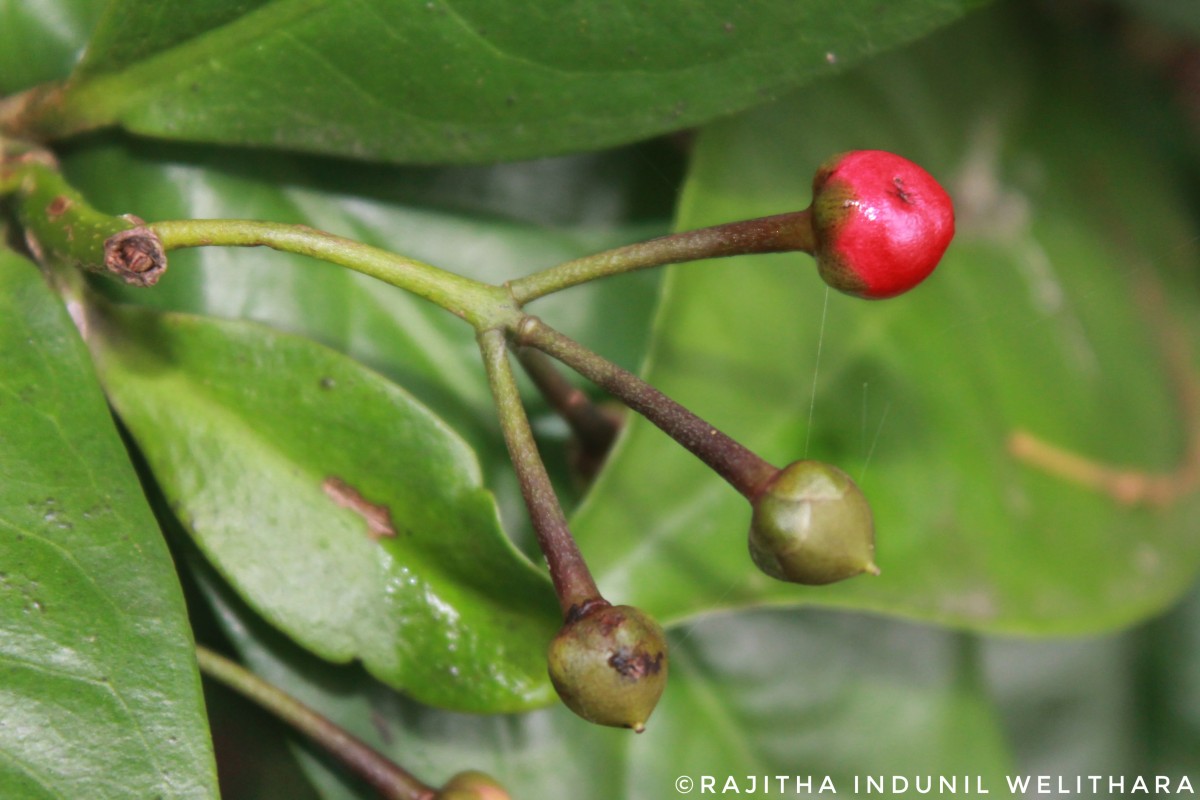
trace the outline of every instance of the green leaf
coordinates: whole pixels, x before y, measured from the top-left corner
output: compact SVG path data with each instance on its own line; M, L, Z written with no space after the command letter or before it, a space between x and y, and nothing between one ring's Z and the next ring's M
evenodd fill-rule
M1040 640L1001 638L987 639L981 653L989 692L995 699L1013 750L1015 771L1022 774L1067 776L1073 783L1075 776L1161 774L1141 757L1148 751L1146 733L1139 725L1139 718L1148 709L1138 701L1137 649L1145 630L1092 638Z
M0 0L0 96L43 82L56 80L69 73L94 26L105 0Z
M970 639L918 626L845 614L762 612L710 619L675 631L671 637L671 679L663 699L642 735L587 724L560 706L515 717L468 717L420 707L399 697L355 670L320 665L256 621L219 582L208 580L205 588L228 632L254 670L343 725L434 786L464 768L482 769L502 781L513 797L648 800L674 796L678 776L693 777L699 795L701 776L735 777L745 795L749 777L769 775L814 776L813 793L828 775L842 797L853 793L854 775L979 775L995 794L1004 787L1001 777L1011 766L996 718L981 684ZM324 763L304 755L301 760L326 800L362 797Z
M234 22L271 1L265 0L201 0L171 3L120 0L106 3L104 13L87 45L85 56L77 69L77 76L85 76L93 72L113 72L133 65L160 52L184 45L187 41Z
M1151 625L1129 644L1136 656L1134 674L1141 679L1136 689L1144 712L1139 716L1138 744L1149 743L1149 747L1137 750L1149 763L1144 769L1176 777L1188 775L1194 787L1200 778L1200 697L1200 636L1200 585L1179 606Z
M910 0L881 4L868 0L827 3L781 0L749 6L736 0L669 0L653 4L589 2L521 9L482 0L333 4L309 0L258 0L252 4L125 1L111 3L84 64L61 103L49 107L40 122L50 135L110 124L159 137L278 147L407 162L456 162L509 159L607 146L682 128L749 106L880 51L915 38L981 4L980 0Z
M990 694L995 697L1015 752L1018 770L1024 774L1063 775L1073 787L1076 776L1124 776L1128 792L1136 775L1153 784L1154 776L1166 776L1173 790L1186 778L1194 791L1200 760L1200 682L1196 668L1200 654L1200 585L1178 606L1160 617L1127 632L1103 637L1052 641L989 640L983 650L983 663Z
M216 777L186 611L173 565L92 374L86 352L62 303L31 264L0 248L0 350L5 360L0 382L0 796L7 798L216 798Z
M547 576L517 553L501 531L492 497L481 485L478 463L463 441L401 389L349 358L307 340L250 324L134 309L112 309L90 317L90 343L109 397L139 445L170 503L210 559L261 614L306 647L335 662L359 658L373 674L427 703L465 711L506 711L542 704L553 696L545 671L545 646L558 626L557 607Z
M675 268L651 356L650 381L780 466L803 456L835 462L859 481L875 510L881 575L814 590L772 581L756 571L745 553L749 509L743 500L655 429L636 423L574 524L605 595L674 620L716 609L768 603L850 606L980 629L1045 633L1094 631L1130 623L1165 607L1191 583L1200 557L1200 498L1194 490L1161 508L1134 507L1015 459L1007 447L1019 429L1095 460L1158 473L1174 471L1183 457L1188 422L1155 328L1162 322L1185 341L1195 341L1197 238L1169 169L1108 117L1105 98L1090 91L1110 58L1108 51L1064 52L1046 45L1036 60L1005 16L989 15L790 100L705 130L680 214L681 228L805 207L812 169L832 153L862 146L897 151L927 166L957 197L959 232L937 273L914 293L881 303L867 303L826 291L807 256L741 259ZM1142 309L1134 298L1155 281L1165 286L1169 302Z

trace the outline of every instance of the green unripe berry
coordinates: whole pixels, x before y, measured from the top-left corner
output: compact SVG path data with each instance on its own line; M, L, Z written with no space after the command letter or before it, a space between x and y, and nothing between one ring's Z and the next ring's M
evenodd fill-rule
M751 558L764 573L781 580L809 585L829 584L867 572L879 574L874 561L874 534L872 513L865 497L850 477L836 467L816 461L797 461L781 470L754 502L749 541Z
M510 795L500 784L486 774L478 771L468 770L454 775L442 788L436 796L436 800L510 800Z
M656 621L635 607L605 605L565 624L549 646L548 661L550 679L563 702L580 717L597 724L616 727L625 727L642 732L665 687L668 670L666 636Z

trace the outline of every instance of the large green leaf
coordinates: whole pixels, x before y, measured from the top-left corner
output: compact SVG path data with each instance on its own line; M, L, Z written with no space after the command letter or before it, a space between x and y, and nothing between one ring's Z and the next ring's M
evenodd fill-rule
M89 798L121 800L131 797L216 798L216 779L186 611L172 564L91 371L86 352L62 303L31 264L0 248L0 349L5 367L0 372L0 797L24 800Z
M472 711L519 710L551 698L543 651L558 625L557 606L547 577L517 553L501 531L492 497L481 485L477 460L460 438L401 389L347 357L307 340L249 323L226 322L174 313L114 308L89 316L89 341L109 397L133 435L175 511L213 562L266 618L313 651L336 662L359 658L374 675L430 704Z
M742 499L649 425L636 425L575 522L605 595L675 620L712 609L758 604L830 604L873 609L980 629L1037 632L1097 630L1134 621L1173 601L1192 580L1200 553L1200 497L1194 491L1163 508L1134 507L1017 461L1006 449L1011 434L1021 428L1094 459L1157 472L1173 471L1184 453L1185 421L1155 329L1159 322L1194 340L1196 235L1166 165L1107 117L1104 97L1090 91L1108 60L1107 52L1060 52L1047 43L1033 59L1020 27L992 14L776 105L709 128L701 139L679 221L682 228L804 207L812 168L831 153L873 146L907 154L944 179L958 203L959 233L934 277L908 296L871 304L826 291L806 256L779 256L679 267L670 280L651 360L650 381L778 464L806 456L834 461L859 480L875 508L881 576L813 590L775 582L756 572L745 552L749 511ZM1165 284L1170 301L1145 311L1134 299L1149 282Z
M313 0L258 0L252 3L127 0L110 3L81 69L40 123L52 135L109 123L162 137L280 147L410 162L463 161L524 157L616 144L691 125L751 105L955 19L981 0L907 0L903 2L784 0L748 5L737 0L668 0L651 4L591 0L567 4L499 4L484 0L330 3Z
M383 751L422 779L436 785L464 768L484 769L506 785L513 797L650 800L676 796L676 778L690 776L699 795L703 776L738 780L741 793L749 793L751 775L761 783L764 776L813 776L813 793L829 775L840 796L852 795L855 775L978 775L995 794L1003 788L1002 776L1011 766L997 721L984 691L969 639L920 626L827 612L763 612L711 619L675 631L671 638L671 682L644 735L586 724L561 706L516 717L478 717L440 712L412 704L354 670L318 664L254 620L221 583L208 579L205 587L228 631L252 668ZM302 760L326 800L344 800L364 796L318 761L305 756Z

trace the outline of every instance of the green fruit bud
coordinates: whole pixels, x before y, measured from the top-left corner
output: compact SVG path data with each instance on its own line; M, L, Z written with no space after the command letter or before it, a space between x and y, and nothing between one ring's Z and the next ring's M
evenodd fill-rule
M867 572L879 574L874 561L874 536L872 514L866 499L848 475L833 466L815 461L797 461L781 470L754 503L749 539L749 550L754 563L765 573L780 580L809 585L829 584Z
M665 688L668 670L667 647L663 629L650 617L635 607L606 605L564 625L550 645L548 656L549 673L554 687L565 704L580 717L597 724L630 728L640 733Z
M436 800L510 800L510 795L501 785L489 776L479 771L470 770L456 774L445 784L436 796Z

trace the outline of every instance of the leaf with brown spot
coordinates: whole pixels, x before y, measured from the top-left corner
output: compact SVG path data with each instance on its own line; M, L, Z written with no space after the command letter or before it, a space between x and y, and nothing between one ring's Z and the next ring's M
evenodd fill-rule
M558 627L557 605L547 576L517 552L501 530L493 498L483 485L475 455L453 431L397 386L349 358L308 340L257 325L143 310L96 307L90 320L92 350L104 385L171 504L207 557L255 610L303 646L332 661L360 659L373 675L429 704L473 712L517 711L549 702L553 696L545 671L544 648ZM363 519L374 536L363 536Z
M392 522L389 508L385 505L372 503L363 497L361 493L347 482L335 476L331 476L322 481L322 489L331 500L339 506L353 511L363 518L367 525L369 537L375 540L386 537L396 537L396 532Z

